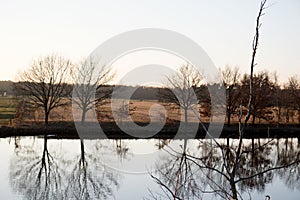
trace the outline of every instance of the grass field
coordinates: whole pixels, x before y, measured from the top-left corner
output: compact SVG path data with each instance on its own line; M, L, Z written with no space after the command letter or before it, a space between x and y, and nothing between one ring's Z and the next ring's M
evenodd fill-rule
M166 111L167 119L166 118L167 123L172 123L181 120L180 110L179 110L178 106L162 103L161 102L146 100L148 101L131 100L129 105L130 115L135 122L148 123L150 122L150 116L154 117L151 113L149 116L149 111L152 105L157 104L161 104L165 107ZM51 111L49 118L49 122L68 122L73 121L72 106L70 103L68 106L56 108ZM125 118L120 116L113 116L109 100L108 102L101 106L97 108L97 119L102 122L123 121L125 122L130 120L129 118ZM23 115L22 124L29 124L42 123L44 120L44 113L42 108L34 108L30 109L27 109ZM16 100L12 99L10 100L2 98L0 101L0 106L1 104L4 110L5 106L10 112L9 114L15 114ZM94 115L90 115L91 111L89 111L86 117L86 121L91 121ZM155 121L161 121L163 115L159 115L152 119ZM188 119L190 123L198 120L194 117ZM4 117L4 111L3 114L3 118L5 118L6 125L9 121L9 117ZM162 113L161 110L154 109L156 113ZM119 100L118 104L122 104L123 100ZM209 118L203 120L207 122ZM81 118L81 112L76 114L79 114Z
M15 97L8 96L6 97L0 97L0 126L3 125L12 125L13 120L16 112L16 109L17 101Z
M42 108L30 108L24 104L26 109L22 109L17 112L19 117L15 118L17 107L19 100L12 96L5 97L0 97L0 126L30 125L43 123L44 119L44 113ZM143 101L135 100L131 100L129 105L130 115L133 120L138 123L150 123L150 116L152 116L155 121L161 121L163 117L163 113L161 109L154 109L159 114L154 117L151 113L149 113L150 108L155 104L160 104L165 107L166 113L166 122L170 124L182 120L180 110L175 104L170 104L154 101L147 100ZM52 111L49 117L49 122L72 122L73 120L72 106L70 101L70 103L68 106L56 108ZM113 116L112 113L110 101L107 101L107 103L97 108L97 117L98 121L105 122L109 122L116 121L125 122L131 119L120 116ZM282 108L282 113L280 122L283 124L294 124L300 121L299 117L294 112L289 118L290 122L287 123L285 119L285 114L286 110ZM272 120L268 121L264 120L257 120L256 123L259 124L276 124L277 116L275 115ZM193 117L193 113L189 113L191 117L187 118L189 122L198 122L198 118ZM238 117L234 115L230 122L235 125L238 121ZM88 112L86 118L87 122L93 120L93 115L89 115L90 112ZM210 118L206 116L201 116L202 122L209 122ZM119 100L118 104L122 107L123 100ZM274 109L274 113L276 114L276 107L270 109ZM81 112L76 113L81 116Z

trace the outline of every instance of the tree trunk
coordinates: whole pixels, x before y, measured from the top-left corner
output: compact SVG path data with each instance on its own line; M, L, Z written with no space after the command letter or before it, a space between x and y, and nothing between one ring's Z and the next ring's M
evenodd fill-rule
M85 164L85 155L84 144L84 140L82 139L80 140L81 148L81 160L84 167Z
M227 116L228 114L227 124L229 128L230 126L231 113L229 109L228 109L227 113L228 112Z
M82 123L86 122L85 121L86 115L86 111L87 113L86 109L83 109L82 112L81 124Z
M280 125L281 111L281 106L278 106L278 110L277 123L278 128Z
M46 163L46 154L48 153L47 150L47 133L45 133L44 138L44 146L42 160L42 166L45 167Z
M252 126L255 125L255 119L256 119L255 115L252 115Z
M253 137L251 140L252 149L251 156L251 167L255 166L254 165L254 150L255 146L254 139Z
M230 181L230 185L232 193L232 198L233 200L237 200L238 198L236 186L234 182L235 181Z
M48 126L49 118L49 112L45 111L45 125Z
M227 138L227 146L226 155L228 158L230 151L229 147L230 143L230 140L228 135Z
M232 108L231 99L232 99L231 96L231 89L229 89L228 94L228 103L229 107L227 107L227 115L228 119L227 123L228 127L230 127L230 123L231 113L231 106Z
M187 132L188 128L187 124L188 122L188 118L187 113L188 109L185 108L184 111L184 115L185 119L184 124L184 130L186 130ZM184 155L185 153L185 152L187 144L187 139L184 139Z
M286 123L289 123L289 108L287 106L286 111Z
M185 122L184 120L185 124L186 126L188 122L188 117L187 110L188 112L187 108L184 108L184 116L185 120L184 118Z

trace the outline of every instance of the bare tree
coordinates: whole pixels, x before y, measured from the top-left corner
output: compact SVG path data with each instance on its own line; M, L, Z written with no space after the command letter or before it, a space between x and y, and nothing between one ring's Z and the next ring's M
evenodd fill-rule
M129 105L125 103L124 99L123 101L121 101L116 114L117 114L118 119L120 123L123 123L123 120L126 120L127 117L133 114L133 113L136 109L136 106L129 106L133 104L132 102L129 102Z
M30 103L35 107L39 107L43 108L44 112L44 119L45 125L48 125L49 117L50 114L53 109L58 107L63 106L70 103L63 98L68 96L71 90L71 88L68 84L71 65L70 61L58 55L53 54L48 56L35 60L32 64L29 69L20 74L19 79L19 83L15 85L17 91L22 91L23 94L27 95Z
M265 71L261 72L259 72L255 74L253 74L252 81L252 92L251 109L252 125L256 124L255 123L256 118L268 120L272 120L272 112L270 112L267 108L273 105L274 96L276 91L275 86L275 85L271 79L269 73ZM242 91L244 91L243 100L245 105L249 100L249 96L250 76L246 74L245 74L242 80Z
M111 68L105 66L101 66L98 70L97 62L96 59L90 58L85 61L81 62L80 64L76 66L73 72L73 79L74 83L73 94L73 102L79 107L82 112L81 117L81 122L84 123L86 118L86 113L93 108L93 106L97 103L98 105L102 103L111 93L109 87L104 86L113 79L113 75L111 72Z
M166 85L168 89L164 89L160 91L159 95L161 99L165 101L174 103L180 107L184 110L184 122L187 123L188 121L188 110L190 110L196 106L198 102L197 95L196 97L197 91L198 91L201 84L202 78L201 74L196 70L189 64L185 64L180 67L177 73L176 73L171 76L167 77Z
M280 126L281 117L283 104L284 100L283 95L283 90L282 90L278 81L278 76L277 72L274 72L273 77L274 75L274 85L275 93L274 91L275 95L276 107L277 114L276 112L277 116L277 126Z
M223 70L221 70L222 80L223 78L223 83L226 89L227 99L226 107L227 119L227 123L229 127L232 115L236 113L236 111L240 104L240 99L241 91L239 87L239 83L240 75L238 68L230 68L229 66L225 66L227 67Z
M234 199L238 199L238 192L236 186L237 180L235 180L244 152L242 149L243 146L244 130L250 117L252 111L251 111L253 100L253 86L254 66L256 65L255 60L256 55L258 47L259 39L259 32L261 25L260 19L264 14L265 7L266 3L266 0L262 0L260 6L258 15L256 19L256 24L255 33L252 45L252 52L250 68L250 74L249 81L250 79L249 90L249 100L247 108L247 114L245 119L243 123L242 124L242 120L240 117L239 139L239 143L237 148L233 151L232 151L234 154L233 158L234 160L231 167L226 158L222 152L222 156L227 175L226 173L225 175L230 184L231 191L233 200ZM223 151L222 147L220 151ZM250 178L252 177L247 177Z
M298 120L300 123L300 82L298 77L296 76L294 76L289 78L288 89L289 92L291 97L292 102L294 109L298 111Z
M250 67L249 86L249 101L247 107L247 113L243 122L242 119L242 114L240 118L238 146L236 148L230 149L230 154L225 155L224 149L221 145L216 142L220 149L222 153L223 166L224 172L213 168L212 170L222 175L230 184L231 198L238 199L238 193L237 189L236 184L242 181L248 180L260 175L262 175L270 171L283 168L299 163L299 158L294 161L280 166L270 167L261 171L258 171L251 175L248 175L244 177L238 178L237 177L242 161L246 158L247 154L257 151L261 148L265 148L272 140L264 144L259 148L254 148L250 150L246 148L243 143L243 140L245 132L245 128L252 112L252 106L254 99L254 68L256 64L255 59L258 47L259 39L259 33L261 26L261 21L260 23L261 18L264 14L264 10L266 9L266 0L262 0L260 6L258 15L256 19L256 23L255 34L252 45L252 54ZM227 156L227 155L231 155L231 158Z

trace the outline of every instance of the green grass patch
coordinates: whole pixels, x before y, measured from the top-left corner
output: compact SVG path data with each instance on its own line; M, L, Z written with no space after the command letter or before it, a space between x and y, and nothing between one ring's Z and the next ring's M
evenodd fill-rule
M13 119L14 119L16 111L16 107L18 103L18 99L14 98L16 97L6 96L8 97L0 97L0 125L6 125L10 124Z

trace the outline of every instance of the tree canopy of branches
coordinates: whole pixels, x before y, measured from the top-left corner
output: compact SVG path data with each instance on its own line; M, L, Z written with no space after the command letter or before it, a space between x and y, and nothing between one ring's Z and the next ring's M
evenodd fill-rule
M273 104L272 100L273 101L275 93L275 85L267 72L260 72L258 73L253 75L253 79L252 81L253 87L251 107L252 125L254 125L256 117L257 118L271 120L268 117L267 112L268 112L266 108L271 106ZM245 74L242 80L242 91L244 91L243 98L244 106L249 100L249 94L250 76Z
M239 87L241 85L239 84L240 78L240 74L238 70L238 68L231 68L228 66L227 65L225 69L221 71L222 79L223 79L223 83L226 89L226 104L227 122L228 126L230 126L230 122L232 115L232 114L236 113L236 111L240 104L240 99L241 91Z
M294 76L289 79L288 90L292 99L293 105L292 105L298 112L298 119L300 123L300 82L298 77L296 76Z
M198 102L197 95L199 88L201 85L202 77L200 73L196 70L189 64L185 64L180 67L176 73L171 76L167 77L166 86L169 90L162 90L159 94L160 98L165 101L174 103L184 110L184 122L187 123L188 121L188 110L193 109Z
M105 87L105 83L106 84L113 79L113 75L111 73L111 69L105 66L101 66L98 70L96 59L88 58L87 60L82 62L76 66L73 72L74 87L73 90L73 102L79 107L82 112L81 117L81 122L84 123L86 118L86 113L93 108L96 103L99 104L105 100L111 93L109 87Z
M31 66L27 70L20 74L19 79L19 83L15 85L16 91L26 95L30 103L35 107L39 107L43 108L44 112L44 121L47 126L48 124L50 112L57 107L66 105L69 102L63 99L68 96L71 90L70 86L67 83L70 77L71 62L58 55L53 54L48 56L40 58L34 61Z

